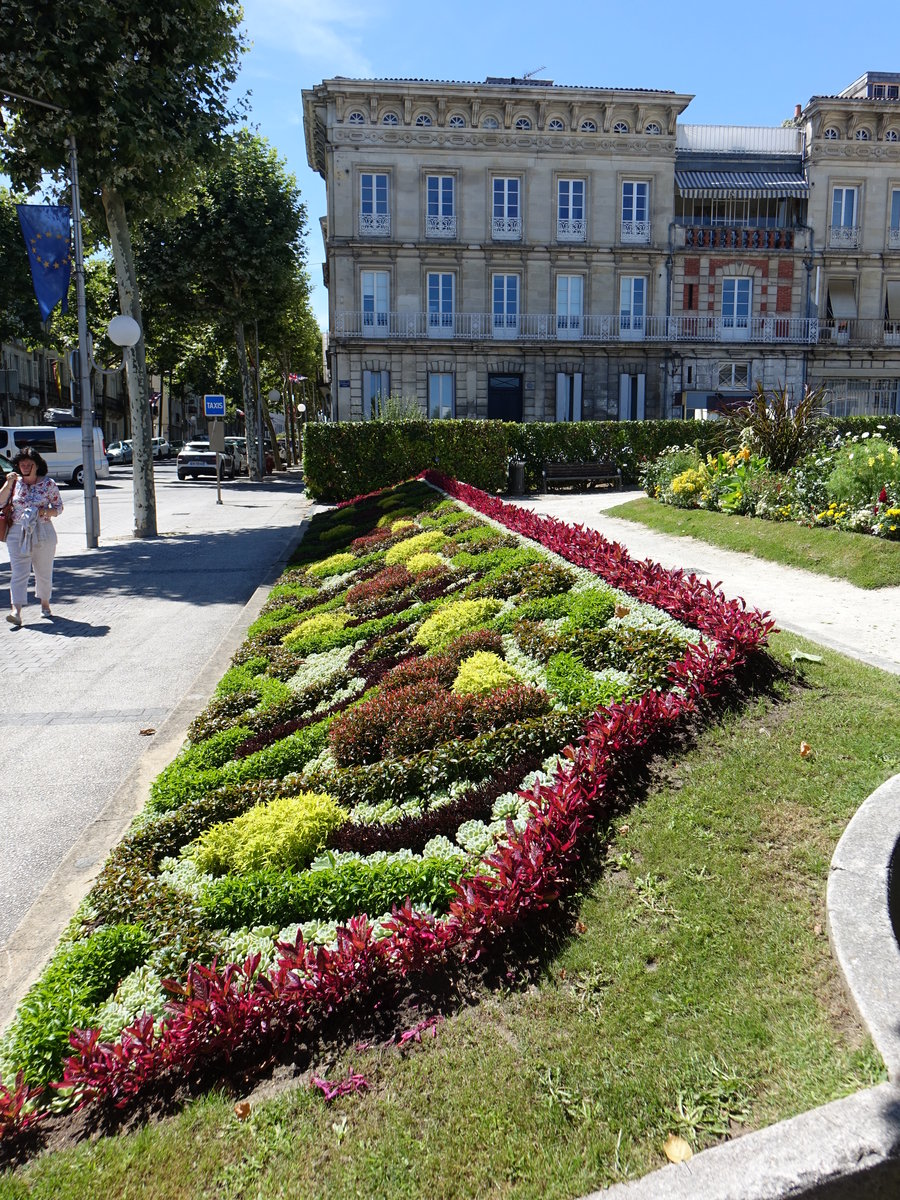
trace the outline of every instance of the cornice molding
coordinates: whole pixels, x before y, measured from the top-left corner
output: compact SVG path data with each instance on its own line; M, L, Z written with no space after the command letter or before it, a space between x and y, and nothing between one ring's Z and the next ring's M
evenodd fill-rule
M550 133L473 129L452 130L435 127L338 127L332 126L330 141L335 150L374 148L409 151L450 150L495 152L499 150L530 154L536 151L610 158L619 156L642 157L675 157L675 138L664 135L632 135L610 136L569 133Z

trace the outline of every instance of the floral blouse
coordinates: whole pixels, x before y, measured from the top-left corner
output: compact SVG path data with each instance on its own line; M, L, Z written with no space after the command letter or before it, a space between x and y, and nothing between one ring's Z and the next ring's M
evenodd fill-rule
M23 520L28 509L48 508L53 510L53 515L57 515L63 511L63 504L58 487L54 480L48 476L38 477L33 485L29 485L20 477L17 481L13 494L13 524ZM44 520L50 520L50 517L45 517Z

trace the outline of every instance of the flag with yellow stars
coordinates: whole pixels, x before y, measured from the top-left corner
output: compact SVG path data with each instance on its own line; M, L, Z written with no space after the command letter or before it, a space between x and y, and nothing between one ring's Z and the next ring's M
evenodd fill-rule
M16 205L28 253L36 298L40 309L42 320L46 321L57 303L62 302L62 311L67 312L67 299L72 259L70 233L70 208L66 205L23 205Z

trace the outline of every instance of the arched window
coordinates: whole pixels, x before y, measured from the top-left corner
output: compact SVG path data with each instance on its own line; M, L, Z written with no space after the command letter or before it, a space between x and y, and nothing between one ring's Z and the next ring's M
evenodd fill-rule
M432 119L430 115L423 113L416 115L415 124L418 127L426 127L432 125Z
M626 122L618 121L613 126L612 132L615 134L625 134L629 133L629 127Z
M644 132L648 135L661 135L661 128L659 124L655 122L651 122L646 127Z
M597 132L597 126L595 121L589 119L582 121L580 128L582 132Z
M837 128L833 127L827 127L824 132L824 136L825 140L839 140L840 134Z
M548 129L551 131L563 131L565 127L563 121L558 118L552 118L548 123Z
M499 122L496 117L488 116L483 119L482 127L486 129L490 129L494 130L499 128Z
M860 141L868 141L870 138L869 130L861 127L855 131L855 140Z
M357 110L350 113L348 119L348 123L352 125L360 125L365 122L365 118L362 112Z
M397 114L393 112L386 112L382 119L382 124L388 126L399 126L399 118Z
M896 129L888 129L885 134L885 141L895 143L900 139L900 135Z
M533 127L530 119L526 117L519 117L515 123L515 129L522 131L529 130Z
M458 114L454 114L450 116L447 127L455 129L463 128L467 125L464 117Z

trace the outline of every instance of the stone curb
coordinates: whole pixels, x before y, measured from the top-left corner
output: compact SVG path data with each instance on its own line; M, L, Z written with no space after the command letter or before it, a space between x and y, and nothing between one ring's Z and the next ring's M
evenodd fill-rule
M626 1197L630 1200L870 1200L897 1200L900 1190L900 952L891 921L889 897L890 873L900 830L900 774L873 791L851 820L834 851L827 889L827 916L830 940L855 1005L887 1067L890 1081L702 1152L687 1163L667 1166L633 1182L611 1186L582 1200Z
M162 769L174 758L186 739L189 723L211 696L231 658L240 645L250 624L255 620L272 587L304 534L312 511L308 511L287 548L269 567L266 578L255 590L181 700L157 730L152 743L97 816L79 837L2 949L0 965L0 1032L14 1015L15 1008L40 973L76 908L89 890L110 851L119 843L132 819L146 804L151 784Z

